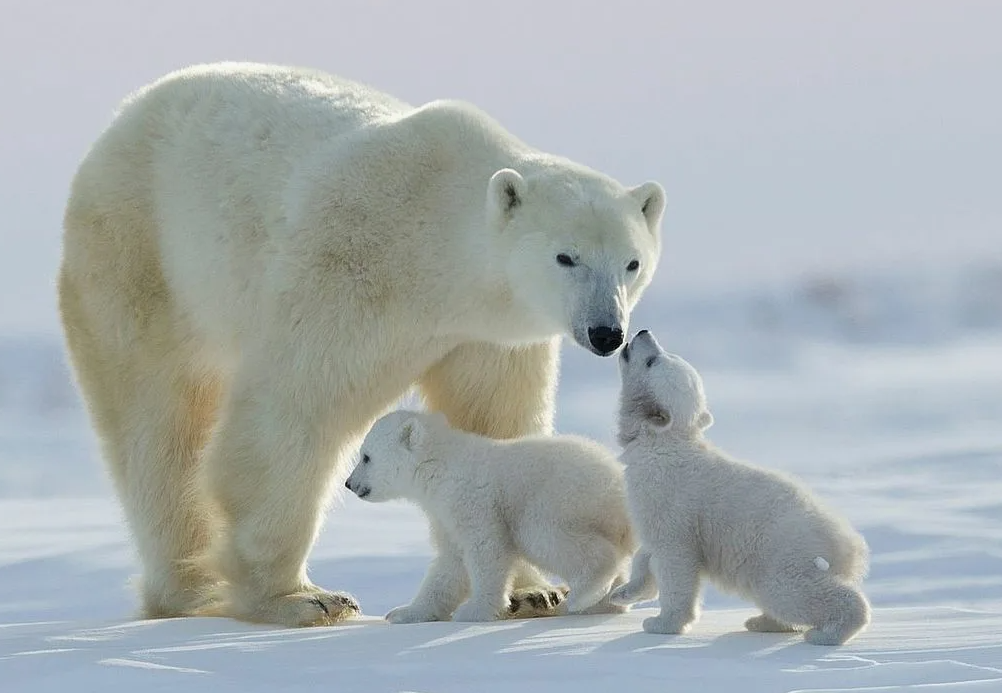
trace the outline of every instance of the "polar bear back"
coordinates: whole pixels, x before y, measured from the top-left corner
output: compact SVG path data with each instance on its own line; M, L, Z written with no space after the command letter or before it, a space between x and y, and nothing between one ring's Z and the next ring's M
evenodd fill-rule
M309 70L241 63L188 67L141 89L125 101L115 122L95 144L76 178L89 194L74 196L72 204L98 207L128 198L144 219L152 214L163 274L180 312L200 336L226 352L270 310L282 310L275 297L304 302L315 296L337 294L342 319L361 322L365 313L387 309L387 293L429 296L437 289L419 283L443 276L442 265L455 268L453 283L476 283L460 275L478 244L466 235L480 228L487 180L522 145L485 114L471 106L442 100L418 108L351 81ZM435 247L423 233L410 232L435 219ZM76 216L111 214L112 207L69 211ZM464 321L468 299L445 311Z

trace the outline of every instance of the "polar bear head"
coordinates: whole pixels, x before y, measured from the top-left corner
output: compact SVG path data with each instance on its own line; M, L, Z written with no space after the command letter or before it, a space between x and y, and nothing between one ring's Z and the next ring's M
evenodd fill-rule
M531 332L542 335L568 334L580 345L601 357L611 355L623 344L630 314L653 276L660 256L660 224L665 205L665 192L657 182L648 182L633 188L624 188L614 181L568 163L548 161L535 165L526 176L511 168L502 169L493 174L488 185L487 204L488 220L506 255L506 277L513 299L525 309Z
M345 482L345 487L362 499L372 502L382 502L410 497L414 489L414 474L423 457L422 450L433 432L448 424L444 414L399 410L385 415L374 424L362 442L358 463Z
M648 330L642 330L623 348L619 360L621 380L619 442L624 445L646 434L669 435L687 438L699 437L714 421L708 409L701 376L692 365L679 356L665 352Z

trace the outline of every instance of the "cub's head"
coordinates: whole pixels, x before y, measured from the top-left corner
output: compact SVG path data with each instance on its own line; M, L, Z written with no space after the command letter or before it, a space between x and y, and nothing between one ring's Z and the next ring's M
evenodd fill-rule
M432 427L443 425L446 419L440 414L429 414L420 412L399 410L390 413L377 420L364 439L360 450L358 463L345 482L345 487L362 499L372 502L383 502L407 497L411 494L415 469L423 458L422 451Z
M665 204L665 191L657 182L648 182L630 189L584 168L564 163L548 163L524 177L512 168L496 171L487 187L487 213L489 224L507 255L506 275L514 300L526 310L526 324L536 339L566 333L587 350L604 357L613 354L622 346L631 313L655 273L660 254L660 227Z
M644 435L671 435L686 438L698 438L713 422L712 414L708 410L701 377L694 367L679 356L665 352L650 332L642 330L622 350L619 361L621 377L619 440L624 445Z

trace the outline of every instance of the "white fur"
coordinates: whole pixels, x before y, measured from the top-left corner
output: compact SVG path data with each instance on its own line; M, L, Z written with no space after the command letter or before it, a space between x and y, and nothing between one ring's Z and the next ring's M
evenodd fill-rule
M142 560L141 594L146 617L212 613L293 626L332 622L358 611L349 597L321 590L308 580L304 561L319 528L325 496L371 422L416 383L430 408L444 412L457 427L500 438L551 431L559 335L568 333L589 349L589 328L627 329L629 314L657 267L664 192L655 182L630 189L581 165L537 151L513 137L487 115L466 104L437 100L418 109L361 85L318 72L252 64L195 66L166 76L131 96L79 166L67 207L59 295L68 351ZM579 262L566 268L554 258L563 252Z
M859 587L868 569L868 548L862 536L791 477L736 460L708 443L703 433L714 421L707 407L701 378L695 369L680 357L664 352L650 333L642 330L619 356L622 380L620 427L630 512L642 546L635 558L630 582L614 592L612 602L626 604L655 597L660 586L660 615L644 620L644 630L656 633L683 633L698 617L699 581L704 575L723 588L755 602L764 613L745 622L750 631L788 631L806 627L805 640L818 645L844 644L870 622L870 607Z
M485 621L500 618L508 604L515 567L527 563L565 579L570 589L566 607L570 613L623 611L607 603L608 591L625 580L626 566L635 547L627 512L622 468L611 451L587 439L571 436L539 436L501 442L451 428L441 415L398 410L378 420L363 442L360 461L345 484L360 497L376 503L401 498L416 502L428 517L437 554L413 603L390 611L386 618L395 623L438 620Z

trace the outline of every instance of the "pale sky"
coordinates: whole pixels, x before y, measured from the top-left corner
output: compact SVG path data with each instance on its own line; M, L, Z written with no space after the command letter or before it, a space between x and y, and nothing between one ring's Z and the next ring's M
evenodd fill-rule
M570 157L633 184L652 178L663 182L670 196L664 224L665 249L654 291L684 291L841 267L929 264L1002 254L1002 1L867 0L755 2L616 2L425 0L415 2L208 0L152 3L121 0L22 0L5 4L0 30L0 333L51 332L57 328L53 281L60 254L60 222L68 184L77 164L122 96L166 72L191 63L227 59L289 63L319 68L371 84L415 104L442 97L468 99L490 112L516 135L538 148Z

